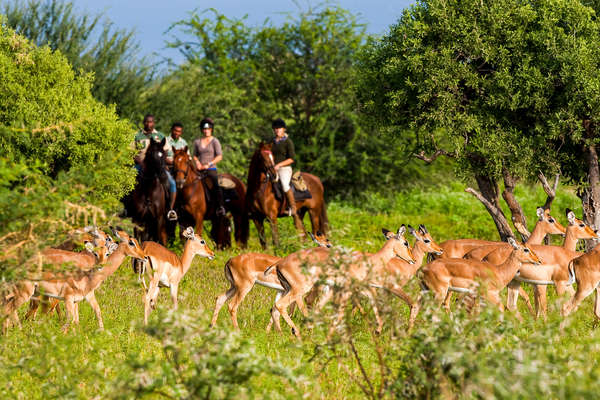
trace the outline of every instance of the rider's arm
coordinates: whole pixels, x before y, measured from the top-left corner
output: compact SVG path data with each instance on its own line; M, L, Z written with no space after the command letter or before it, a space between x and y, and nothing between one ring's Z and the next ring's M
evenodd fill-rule
M288 166L294 163L295 152L293 142L289 139L286 140L287 144L287 158L276 165L275 168L278 168Z
M219 140L215 138L211 141L215 156L213 160L210 163L208 167L211 168L216 166L216 164L222 160L222 149Z

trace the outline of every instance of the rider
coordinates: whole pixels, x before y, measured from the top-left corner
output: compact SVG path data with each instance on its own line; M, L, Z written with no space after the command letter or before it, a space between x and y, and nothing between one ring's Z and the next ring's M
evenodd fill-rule
M286 133L286 124L280 117L272 122L272 128L275 136L272 141L272 152L274 159L274 168L277 173L289 205L289 212L291 216L296 216L296 206L294 196L290 186L290 182L292 177L292 168L291 166L294 162L295 154L293 142Z
M171 127L171 135L167 137L167 140L173 150L180 150L186 148L188 144L185 139L181 137L183 133L183 124L180 122L174 122ZM172 161L168 164L172 165ZM189 147L188 149L188 155L189 153Z
M144 116L143 121L144 127L137 132L134 139L135 146L138 152L134 158L135 164L138 174L142 172L144 159L151 140L159 142L165 137L163 134L155 129L154 115L148 114ZM167 214L167 218L171 220L177 220L177 215L174 210L174 206L176 198L176 186L175 181L167 169L165 171L169 185L170 201L170 208ZM167 139L163 148L166 154L166 160L167 164L172 164L173 160L173 152L170 144Z
M220 143L218 139L212 135L214 126L214 121L210 118L205 118L200 122L200 127L204 136L194 140L193 145L194 148L193 157L197 169L201 171L206 171L207 176L211 179L215 193L216 193L218 207L215 213L220 216L225 214L222 188L218 185L218 176L216 164L222 160L222 151Z

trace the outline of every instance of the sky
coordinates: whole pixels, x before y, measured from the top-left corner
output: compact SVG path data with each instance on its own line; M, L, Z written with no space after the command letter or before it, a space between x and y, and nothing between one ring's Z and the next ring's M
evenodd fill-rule
M135 29L137 39L142 48L142 55L151 56L155 61L163 57L171 58L177 63L183 60L176 49L165 49L165 42L170 38L165 32L173 22L187 18L194 9L201 11L213 7L219 12L229 17L240 18L247 14L247 24L259 27L268 17L276 24L284 21L286 17L285 13L292 13L308 9L310 5L314 7L319 5L321 1L291 0L172 0L73 0L79 10L94 13L103 12L119 28ZM329 4L336 4L350 11L358 17L359 22L366 24L367 32L375 34L384 34L390 25L396 22L403 9L414 3L414 0L338 0Z

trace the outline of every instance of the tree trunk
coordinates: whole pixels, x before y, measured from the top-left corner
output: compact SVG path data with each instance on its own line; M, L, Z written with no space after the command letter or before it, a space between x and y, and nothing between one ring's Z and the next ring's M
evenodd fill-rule
M546 210L550 210L551 206L556 195L556 192L560 177L560 173L556 173L553 185L554 186L550 186L544 174L540 170L537 176L542 185L544 190L547 195L546 201L543 207ZM544 244L547 245L549 244L549 235L546 235L544 239Z
M480 175L476 175L475 178L479 186L480 193L471 188L467 188L466 191L472 194L482 202L492 217L496 226L502 241L506 241L508 237L514 237L513 233L504 214L499 205L499 189L496 181L486 176Z
M600 229L600 169L598 163L598 156L596 146L592 141L584 145L584 156L588 166L588 186L579 192L579 196L582 200L583 214L584 222L591 226L595 230ZM589 120L584 120L584 126L586 133L586 138L591 141L594 137L593 126ZM593 240L586 240L586 250L592 248L597 242Z
M511 219L514 226L521 236L522 241L526 241L531 234L527 227L527 222L521 206L514 195L514 190L516 183L515 179L508 170L504 169L503 172L503 176L505 187L502 196L507 204L511 212Z

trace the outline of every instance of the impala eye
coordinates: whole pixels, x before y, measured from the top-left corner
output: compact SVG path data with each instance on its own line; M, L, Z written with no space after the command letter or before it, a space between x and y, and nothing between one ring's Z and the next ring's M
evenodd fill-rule
M133 240L129 240L129 242L128 242L130 246L134 246L135 248L135 242L134 244Z
M424 239L425 244L426 243L430 243L432 241L428 239Z
M579 224L579 227L583 228L584 226L585 228L585 224L581 223L583 224Z
M408 242L405 241L404 244L407 248L409 246Z
M201 240L200 243L204 245L206 244L205 240Z
M526 248L525 247L523 251L526 253L530 252L528 251L530 250Z
M551 218L547 221L550 223L555 223L555 220L552 218Z

